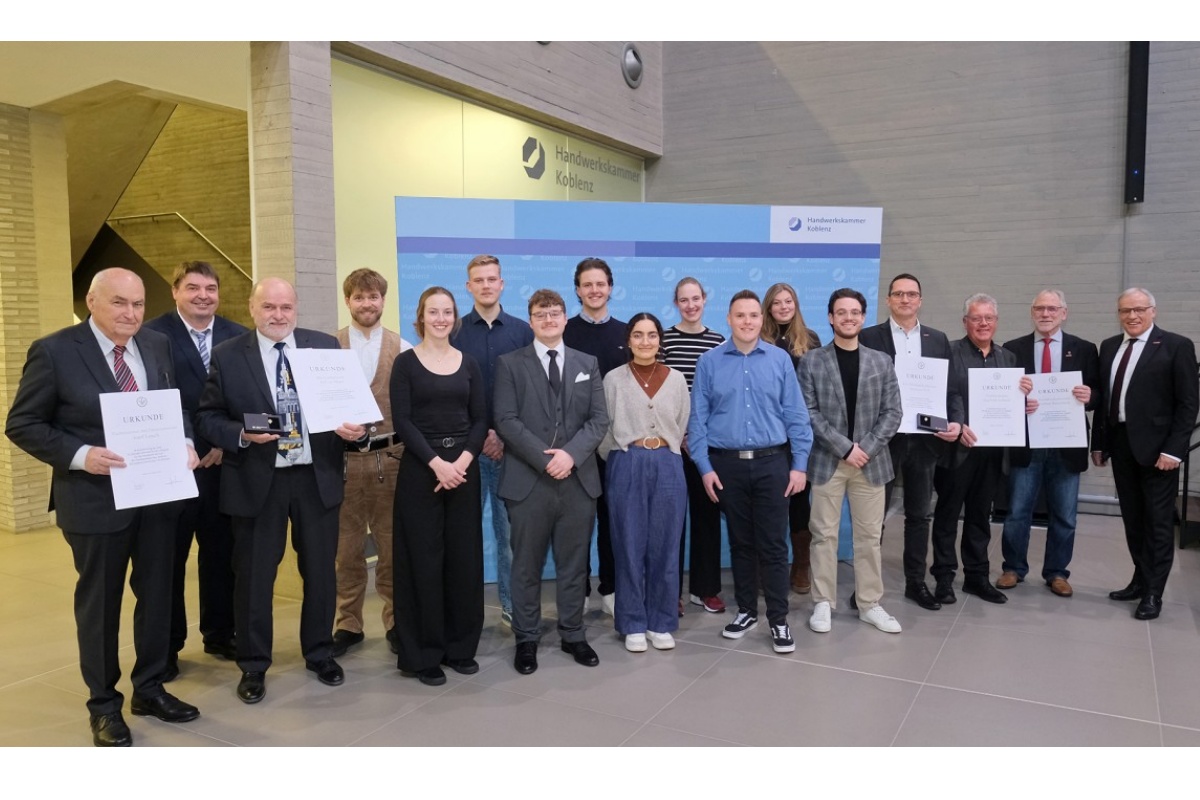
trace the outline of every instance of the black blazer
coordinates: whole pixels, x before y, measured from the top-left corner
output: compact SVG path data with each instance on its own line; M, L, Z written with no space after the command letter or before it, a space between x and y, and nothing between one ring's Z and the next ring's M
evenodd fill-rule
M256 331L251 330L216 347L212 353L209 376L200 400L196 423L200 435L224 451L221 468L220 511L233 516L254 517L263 507L274 477L277 449L275 442L238 447L245 413L270 413L274 408L274 386L264 370ZM320 502L327 510L338 506L343 498L344 443L334 431L309 434ZM325 333L298 328L294 332L297 348L339 349L337 339Z
M1155 324L1131 375L1126 375L1126 428L1133 456L1142 466L1153 466L1161 452L1183 459L1187 456L1191 435L1200 407L1200 393L1194 344L1190 339L1164 330ZM1108 419L1110 380L1113 364L1124 339L1123 334L1106 339L1101 345L1099 353L1100 378L1104 391L1095 411L1092 450L1108 454L1114 420Z
M146 328L165 334L171 341L175 375L178 382L183 408L188 417L194 420L201 395L207 379L207 373L195 344L195 340L176 310L172 310L144 324ZM244 326L217 315L214 319L212 342L213 347L247 331ZM203 458L213 446L200 435L195 440L197 455Z
M35 341L31 346L17 392L8 415L6 434L17 446L53 468L49 509L57 512L57 524L62 530L80 534L109 533L124 529L133 522L137 509L115 510L110 478L68 468L77 451L84 445L105 446L99 394L121 390L87 321ZM133 337L144 364L149 390L175 388L174 366L168 338L144 327ZM185 412L183 419L186 435L192 437L191 420Z
M1100 378L1099 363L1096 346L1090 342L1063 331L1062 336L1062 356L1061 371L1081 371L1083 383L1091 388L1092 396L1084 410L1091 411L1097 407L1103 388ZM1034 332L1005 343L1003 347L1016 355L1019 364L1027 374L1036 374L1041 354ZM1060 452L1067 469L1075 473L1086 471L1089 463L1088 448L1062 448ZM1027 467L1031 462L1031 449L1026 446L1019 448L1009 448L1010 467Z

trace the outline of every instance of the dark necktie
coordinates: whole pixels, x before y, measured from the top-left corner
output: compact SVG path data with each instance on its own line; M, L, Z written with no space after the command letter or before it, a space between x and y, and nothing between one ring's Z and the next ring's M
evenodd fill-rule
M548 355L550 359L548 374L551 393L551 402L557 402L558 397L561 393L562 383L560 371L557 362L557 351L553 350L548 350Z
M138 392L139 390L136 380L131 370L124 360L124 354L127 348L121 345L114 345L113 352L114 370L114 374L121 392Z
M1112 390L1110 396L1109 414L1110 424L1116 424L1119 420L1120 400L1126 371L1134 344L1137 340L1130 337L1114 378Z
M1044 339L1044 348L1041 361L1041 372L1043 374L1052 372L1051 347L1052 339L1048 337Z
M300 458L303 451L303 442L301 428L300 406L288 360L284 352L285 342L277 342L274 346L278 353L276 369L276 410L281 418L281 423L285 433L281 435L278 441L279 452L290 462L295 462Z

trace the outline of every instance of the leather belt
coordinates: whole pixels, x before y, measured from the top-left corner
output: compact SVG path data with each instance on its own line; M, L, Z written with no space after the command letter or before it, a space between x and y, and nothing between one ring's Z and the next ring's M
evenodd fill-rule
M709 456L717 456L735 458L742 460L750 460L787 452L789 448L787 444L783 444L765 448L741 450L714 448L709 448Z
M389 449L400 443L393 434L385 434L372 437L369 441L368 446L360 450L360 452L371 452L380 450Z
M456 437L448 436L439 438L427 438L427 442L432 448L445 449L449 449L459 445L465 445L465 436Z
M662 437L656 436L649 436L629 442L629 447L635 447L650 450L656 450L662 447L668 447L667 443Z

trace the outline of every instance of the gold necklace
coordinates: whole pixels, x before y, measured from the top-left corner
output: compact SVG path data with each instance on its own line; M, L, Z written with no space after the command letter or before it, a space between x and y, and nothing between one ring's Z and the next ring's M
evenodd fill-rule
M629 366L630 370L641 383L644 388L649 388L650 384L649 382L653 379L657 364L651 364L649 377L643 377L634 367L634 362L630 361Z

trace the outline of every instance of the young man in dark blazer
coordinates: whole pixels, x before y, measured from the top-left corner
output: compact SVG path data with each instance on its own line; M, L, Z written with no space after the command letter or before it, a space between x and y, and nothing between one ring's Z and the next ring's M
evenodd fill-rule
M942 453L958 438L963 417L957 384L948 380L947 405L948 429L932 435L897 433L889 442L889 450L896 477L903 476L904 528L903 564L905 575L905 597L928 610L938 610L942 607L926 585L927 563L931 533L933 487L935 468ZM950 359L949 339L943 332L920 323L918 315L922 302L922 289L919 280L911 274L901 273L891 280L887 294L889 320L861 331L859 341L863 346L887 353L894 360L898 354L916 357ZM895 477L886 484L886 502L889 506L895 482Z
M1032 449L1027 447L1009 449L1009 511L1002 532L1003 573L996 583L997 588L1008 590L1023 582L1028 571L1027 555L1034 505L1040 491L1045 500L1049 517L1042 577L1051 592L1063 598L1074 594L1068 580L1075 533L1080 474L1087 469L1088 454L1086 440L1082 447L1074 448ZM1093 410L1101 393L1096 345L1061 330L1068 313L1065 296L1060 290L1050 289L1038 293L1030 307L1034 332L1005 343L1003 348L1013 353L1026 374L1081 371L1082 382L1072 388L1072 395L1088 410Z
M505 500L511 522L513 630L517 643L513 667L523 675L537 670L537 648L541 635L541 578L548 551L553 551L556 574L556 600L561 647L581 665L592 667L599 663L596 653L586 641L583 608L589 564L590 539L601 485L596 450L609 426L602 381L596 358L563 345L562 332L566 322L564 301L555 291L543 289L532 294L528 305L534 343L498 358L495 383L494 418L497 433L505 444L498 493Z
M171 644L166 681L178 675L178 655L185 643L188 625L184 593L187 562L194 536L198 546L199 624L205 652L231 660L236 657L233 600L232 535L230 518L219 510L220 465L224 451L197 435L194 443L200 462L195 474L199 495L184 502L176 530L171 607ZM146 328L165 334L171 341L174 368L184 412L193 422L207 377L213 347L247 331L246 327L216 314L219 306L219 275L209 262L191 261L180 264L173 275L172 294L176 308L146 323Z
M1156 619L1161 612L1163 592L1174 556L1175 499L1178 491L1178 466L1187 454L1200 403L1195 348L1191 340L1155 326L1155 298L1147 289L1129 288L1118 297L1117 314L1124 333L1105 340L1100 347L1100 377L1104 391L1094 417L1092 461L1102 467L1111 458L1129 552L1134 565L1134 575L1127 587L1109 593L1112 599L1122 601L1139 600L1134 616L1143 620Z
M198 709L166 693L162 685L169 651L171 570L178 502L116 510L110 474L126 464L122 455L107 449L98 395L111 392L168 389L176 386L168 338L142 327L145 293L141 278L126 269L103 269L94 278L86 299L91 318L33 343L7 421L6 434L17 446L54 468L50 505L71 548L78 577L74 598L81 670L91 698L87 701L95 746L130 746L133 739L122 715L123 696L116 687L120 674L118 635L127 570L133 564L129 582L135 596L132 714L183 723L199 717ZM195 467L198 458L189 443L189 466ZM191 419L184 413L185 434L191 436Z
M197 417L199 434L223 450L219 509L233 518L237 662L243 673L236 694L246 704L258 703L265 695L265 673L272 663L273 623L273 586L288 538L288 522L304 584L300 628L301 646L307 669L328 686L344 683L344 672L331 655L336 589L335 562L338 540L338 514L344 496L343 479L345 441L367 441L364 425L346 423L331 432L309 433L302 407L297 403L287 351L301 348L340 349L336 338L322 332L296 328L297 300L293 286L279 278L261 280L251 293L250 312L257 329L227 341L215 349ZM284 434L248 432L243 425L246 413L278 413L287 418Z

